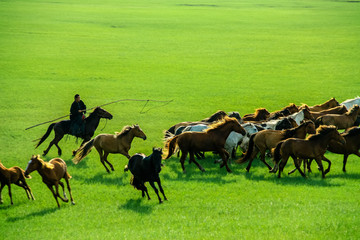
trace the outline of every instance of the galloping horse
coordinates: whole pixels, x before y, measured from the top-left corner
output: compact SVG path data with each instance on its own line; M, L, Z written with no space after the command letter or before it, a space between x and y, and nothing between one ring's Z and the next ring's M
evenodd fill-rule
M333 125L337 127L339 129L346 129L350 127L354 126L355 123L360 113L360 109L359 105L356 105L353 107L347 112L343 114L327 114L320 117L316 119L315 123L317 126L320 125Z
M315 133L315 124L311 121L306 121L299 126L295 128L280 131L276 130L264 130L252 135L250 139L248 151L246 152L244 157L235 162L240 164L245 162L251 160L246 168L246 172L250 170L252 162L258 153L260 152L260 160L267 166L269 170L271 169L270 165L265 161L265 154L266 150L270 150L275 147L281 141L285 139L292 138L297 138L304 139L308 133L311 134Z
M172 126L166 131L165 132L165 139L166 139L173 136L171 135L177 135L181 133L183 131L178 132L178 128L182 128L182 130L187 126L202 124L208 125L216 121L223 119L228 114L225 112L220 110L213 114L209 117L199 121L191 122L181 122Z
M312 111L317 111L317 112L331 108L335 107L340 105L338 101L334 98L331 98L331 99L322 104L317 105L309 107L309 110Z
M340 105L340 106L335 107L318 112L309 111L314 118L314 119L318 119L317 118L327 114L343 114L347 112L348 110L344 105Z
M9 196L11 201L11 205L13 205L12 195L11 190L11 185L12 183L23 188L25 191L27 195L28 199L30 199L30 195L32 200L35 200L31 190L27 183L26 182L25 178L32 178L28 175L25 175L24 170L19 167L15 166L16 167L6 168L0 161L0 180L1 184L0 191L0 204L4 203L3 202L1 194L3 188L6 184L8 186Z
M357 98L351 99L346 100L339 105L343 105L348 109L352 108L355 105L360 105L360 98L359 96L355 97Z
M229 136L230 132L234 131L245 135L246 133L244 129L235 118L225 117L223 120L213 124L207 129L203 132L186 132L174 137L173 137L166 141L165 146L165 156L167 153L166 159L170 158L173 153L177 145L178 145L182 153L180 160L184 174L185 172L185 168L184 163L188 153L190 154L190 161L194 162L198 167L201 171L205 171L203 167L195 160L194 153L198 151L215 151L219 153L223 161L220 167L226 166L226 171L231 172L230 168L228 166L227 161L229 157L229 153L225 150L224 146L227 138Z
M163 202L159 195L158 191L154 184L156 181L165 200L167 200L163 189L161 185L159 174L161 170L162 150L161 148L153 148L153 152L151 155L147 156L143 154L136 154L132 156L129 160L128 164L125 166L124 171L130 170L133 175L130 183L137 189L142 191L142 197L145 197L144 191L150 201L150 197L146 187L144 182L149 182L154 190L158 197L159 203Z
M62 201L66 202L70 201L67 198L64 187L64 185L60 180L64 177L70 196L71 202L74 206L75 203L72 196L71 189L69 182L71 178L70 174L67 171L67 166L64 160L59 158L55 158L47 162L43 161L40 157L40 155L33 155L30 160L25 171L25 176L36 170L38 171L42 178L42 181L45 183L52 193L56 201L59 209L61 207L57 198L59 197ZM58 185L62 186L64 198L59 195ZM55 190L54 192L53 186L55 186Z
M279 171L278 177L280 178L283 170L290 156L293 158L296 169L298 170L303 177L307 177L300 168L300 164L302 160L311 159L315 159L319 167L319 169L322 173L322 177L325 178L325 174L330 171L331 161L324 156L325 152L331 140L336 141L345 144L345 140L343 136L341 136L335 126L321 126L316 130L317 134L311 135L306 139L300 139L292 138L279 142L276 147L274 151L274 157L275 167L269 171L275 173L278 169ZM321 160L328 162L329 164L328 168L324 171Z
M76 154L73 160L75 164L79 163L83 158L87 156L87 155L94 146L99 154L101 162L109 174L110 172L105 163L106 162L110 167L113 172L115 167L107 160L109 153L119 153L125 156L129 159L131 157L128 153L131 147L131 144L135 136L146 140L146 135L137 124L132 126L125 126L121 132L114 135L112 134L100 134L90 141L89 141L82 145Z
M62 151L58 144L60 140L64 137L65 134L70 134L70 120L64 120L56 123L52 123L48 128L47 131L40 139L35 148L39 147L47 138L50 134L54 128L55 135L54 139L50 143L47 149L43 153L43 157L48 153L53 144L58 148L58 155L61 157ZM110 113L99 107L97 107L85 120L85 134L81 137L83 141L81 145L90 140L99 124L101 118L112 119L113 116ZM74 156L77 150L72 152Z
M260 109L256 109L254 114L247 114L241 119L245 122L250 121L261 121L265 120L270 117L270 114L267 109L263 108L258 108Z

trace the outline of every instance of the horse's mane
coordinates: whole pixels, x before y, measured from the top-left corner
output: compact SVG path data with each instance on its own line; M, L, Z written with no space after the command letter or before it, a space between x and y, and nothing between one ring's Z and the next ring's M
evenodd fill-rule
M310 109L308 105L306 104L302 104L299 108L300 110L305 109L309 110L310 112Z
M42 167L43 168L50 169L54 169L54 165L48 162L45 162L42 158L41 160L40 155L35 155L37 156L32 157L37 160L41 163Z
M265 115L270 113L268 111L268 110L264 108L258 108L260 109L256 109L254 115L255 118L259 116L261 114Z
M360 128L355 126L353 127L352 127L346 130L347 131L343 134L346 136L355 136L360 134Z
M122 130L120 131L122 132L115 132L115 136L116 134L118 138L119 137L127 135L133 127L128 125L126 126L124 126Z
M234 122L238 123L239 122L235 119L237 118L231 118L227 116L226 116L221 120L216 122L210 125L209 124L209 128L203 131L207 133L218 130L219 129L226 125L226 124L230 122Z
M324 135L325 135L331 132L332 131L337 130L335 126L330 126L322 125L316 129L316 134L309 135L306 139L307 140L316 140L323 136Z
M282 133L285 139L288 138L290 138L294 136L297 130L301 127L306 126L311 123L313 122L311 121L306 121L304 122L298 126L293 128L289 129L282 130Z
M291 103L290 104L282 109L283 110L291 108L295 108L299 110L299 108L295 105L297 104Z
M347 110L349 111L345 114L350 115L352 114L359 109L359 105L355 105L349 110Z
M219 120L219 116L227 116L227 114L223 111L222 110L218 110L217 112L213 114L209 117L202 120L200 121L205 122L213 122L217 120Z

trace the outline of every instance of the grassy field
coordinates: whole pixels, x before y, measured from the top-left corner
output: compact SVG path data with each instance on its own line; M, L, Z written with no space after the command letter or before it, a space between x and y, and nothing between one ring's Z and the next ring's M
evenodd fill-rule
M122 102L104 107L115 116L113 120L101 122L96 134L103 132L110 133L121 130L123 126L138 123L147 135L148 140L135 139L129 154L140 152L150 154L153 146L163 146L163 131L178 122L203 119L218 110L239 111L241 115L253 112L255 108L265 107L270 111L278 110L290 103L315 105L334 97L340 102L359 95L360 81L360 5L359 1L291 0L198 1L160 0L153 1L95 0L80 1L1 0L0 7L0 159L6 167L17 165L25 169L32 154L40 154L46 147L53 135L35 151L33 141L45 133L48 124L25 131L26 127L67 114L75 93L79 93L89 107L125 98L174 100L171 104L161 107L159 103L150 102L144 110L151 110L144 114L139 114L144 104L137 102ZM141 198L141 193L129 185L130 174L122 172L127 160L123 155L110 155L109 160L114 164L115 172L107 174L94 151L77 166L72 163L71 151L79 145L73 137L67 137L60 142L63 152L62 158L67 162L76 206L61 202L61 210L57 209L54 199L36 171L28 181L37 201L28 201L23 190L13 186L14 205L11 207L6 187L3 191L4 204L0 205L0 239L257 239L359 239L360 213L360 163L356 156L349 156L346 175L341 171L342 156L327 153L333 163L332 170L323 181L313 164L314 173L304 180L299 173L279 179L268 173L267 168L256 161L250 173L245 173L243 165L231 165L232 175L212 163L215 157L210 152L201 163L207 171L202 174L194 164L187 166L187 174L183 175L176 155L166 161L161 176L169 201L159 205L154 192L149 188L151 201ZM44 159L58 157L54 147ZM284 171L292 169L292 163Z

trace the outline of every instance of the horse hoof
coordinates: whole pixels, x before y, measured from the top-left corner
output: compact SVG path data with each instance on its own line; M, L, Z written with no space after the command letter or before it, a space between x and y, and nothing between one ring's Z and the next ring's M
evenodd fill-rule
M187 171L183 170L183 174L186 174L186 172Z
M164 201L159 201L159 204L162 204L163 202Z
M201 169L202 172L205 172L205 169Z
M70 202L72 203L70 204L75 205L75 202L73 201Z

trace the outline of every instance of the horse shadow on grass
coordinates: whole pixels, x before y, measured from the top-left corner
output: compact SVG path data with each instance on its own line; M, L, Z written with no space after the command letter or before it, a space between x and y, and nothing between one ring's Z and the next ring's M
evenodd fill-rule
M139 213L144 214L148 214L152 213L154 205L145 205L141 202L146 201L148 201L147 198L138 198L136 199L129 199L123 204L118 207L119 210L128 210Z
M112 174L101 172L102 173L97 173L97 174L91 177L84 176L75 174L72 175L74 179L81 181L86 184L90 184L98 183L106 185L110 185L121 186L127 185L128 184L124 184L124 179L131 178L126 174L120 173L122 174L118 177L114 177L116 178L110 177L114 174Z
M225 168L226 167L220 168L218 164L214 164L214 159L207 159L203 160L197 160L204 168L206 172L201 172L198 168L194 163L191 164L185 163L186 173L183 173L181 166L181 164L177 161L170 160L166 160L165 167L169 167L171 174L165 173L160 173L160 178L169 181L194 181L208 183L213 183L221 185L228 183L236 182L236 179L226 179L228 174ZM229 174L238 175L238 173L234 171ZM228 166L233 169L234 164ZM174 178L174 172L177 175Z
M33 217L42 217L46 215L57 211L59 209L56 207L52 207L54 208L48 208L38 211L30 213L26 215L21 216L11 217L7 218L7 221L10 222L15 222L21 220L27 219Z

